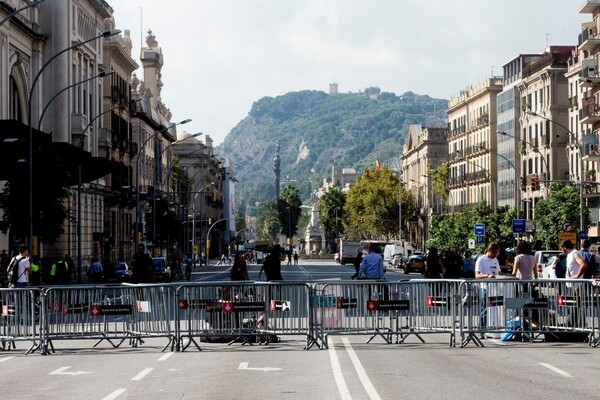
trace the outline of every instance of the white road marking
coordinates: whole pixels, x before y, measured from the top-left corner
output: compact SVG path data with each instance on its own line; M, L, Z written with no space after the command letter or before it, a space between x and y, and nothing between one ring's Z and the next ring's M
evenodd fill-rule
M159 361L163 361L167 360L170 356L172 356L173 353L171 352L172 353L167 353L162 356L157 360Z
M354 351L348 339L346 338L341 338L344 344L356 371L362 384L370 399L377 400L381 400L375 388L372 384L358 357Z
M546 363L538 363L541 365L546 368L550 369L550 370L555 372L563 376L568 378L572 378L573 376L567 372L560 369L550 364Z
M333 341L330 341L329 348L328 350L333 371L335 381L342 400L351 400L352 398L344 378L334 346Z
M15 357L13 356L8 356L10 357L6 357L0 358L0 362L4 362L9 360Z
M154 369L152 368L146 368L138 374L133 378L130 380L134 381L138 381L142 379Z
M122 388L116 390L101 400L113 400L115 399L126 391L128 389Z
M73 375L73 376L86 374L90 374L91 372L80 371L70 372L66 371L72 367L68 366L66 367L62 367L55 370L48 374L53 375Z
M268 372L282 370L282 368L268 367L261 367L263 368L258 367L254 367L250 368L248 362L241 362L238 368L240 370L250 370Z

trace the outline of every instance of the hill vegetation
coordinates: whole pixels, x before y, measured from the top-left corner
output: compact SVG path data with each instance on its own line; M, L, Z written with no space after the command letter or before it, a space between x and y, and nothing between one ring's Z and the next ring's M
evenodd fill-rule
M218 153L233 159L237 180L237 208L248 215L256 215L257 207L261 202L275 198L274 159L278 142L280 146L281 170L281 189L289 184L298 188L300 197L306 201L316 189L323 185L323 179L331 179L331 168L335 165L347 168L354 168L359 172L374 165L376 158L384 165L397 165L411 123L426 126L445 126L444 116L447 100L406 92L400 96L371 87L362 92L330 95L320 91L291 92L277 97L265 97L255 102L249 113L229 134L217 149Z

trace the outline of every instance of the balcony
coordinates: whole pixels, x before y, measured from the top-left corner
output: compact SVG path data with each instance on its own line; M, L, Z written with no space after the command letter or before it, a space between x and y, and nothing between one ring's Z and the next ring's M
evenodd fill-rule
M600 37L597 32L597 28L586 28L581 33L578 38L578 49L581 51L589 51L593 50L596 46L600 45Z
M582 157L583 161L595 162L596 161L600 160L600 146L597 145L599 144L584 144L582 147Z
M596 66L589 66L581 70L581 75L579 79L580 86L585 87L593 87L599 83L600 83L600 75Z
M591 103L582 107L579 111L579 115L580 123L585 124L593 124L600 121L600 113L598 107L595 103Z

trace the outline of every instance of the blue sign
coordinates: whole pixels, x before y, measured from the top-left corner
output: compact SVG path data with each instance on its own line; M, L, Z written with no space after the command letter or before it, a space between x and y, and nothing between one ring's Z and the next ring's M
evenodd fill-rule
M587 232L582 230L578 232L578 237L580 240L584 240L588 238Z
M512 224L512 232L515 233L525 233L526 231L526 220L524 219L513 219Z
M485 244L485 237L483 236L476 236L476 243L477 245L481 245Z
M475 224L474 229L475 236L485 236L485 224Z

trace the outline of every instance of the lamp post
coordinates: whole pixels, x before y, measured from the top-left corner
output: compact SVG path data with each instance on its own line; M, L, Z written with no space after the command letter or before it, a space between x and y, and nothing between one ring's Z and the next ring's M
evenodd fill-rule
M140 201L139 194L140 192L139 175L140 164L142 152L148 142L159 134L164 132L169 129L178 125L185 124L192 121L190 119L186 119L170 126L162 130L156 131L147 138L140 147L138 153L136 163L136 184L137 188L136 193L136 244L139 244L140 241L138 237L139 228L140 220Z
M86 79L79 82L74 83L62 89L58 92L48 101L41 114L39 118L38 125L37 129L40 131L43 118L47 110L53 101L61 94L70 89L74 87L95 79L100 78L106 77L114 74L114 71L103 71L98 74L92 77Z
M208 228L208 230L206 238L207 249L206 260L206 265L209 266L209 249L208 244L210 236L210 233L213 227L217 225L220 222L232 219L235 219L230 217L231 218L223 218L216 221Z
M497 135L498 134L510 137L526 145L528 145L532 147L533 151L539 154L540 156L546 171L548 173L548 177L550 177L550 171L547 164L546 159L537 146L535 146L531 143L525 140L510 134L506 132L501 131L497 131Z
M16 9L12 12L7 15L4 19L0 21L0 26L1 26L15 15L26 9L30 8L37 5L41 3L46 0L39 0L34 2L33 2L22 7L20 9Z
M63 54L78 47L98 39L110 37L121 33L121 30L112 30L106 31L101 34L70 46L60 51L47 60L42 66L32 80L28 98L28 141L27 145L28 151L28 215L28 246L30 255L34 255L33 248L33 198L33 139L32 114L32 102L35 87L44 70L48 67L50 63Z

